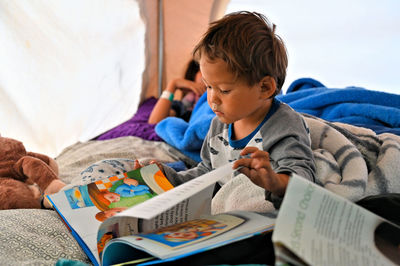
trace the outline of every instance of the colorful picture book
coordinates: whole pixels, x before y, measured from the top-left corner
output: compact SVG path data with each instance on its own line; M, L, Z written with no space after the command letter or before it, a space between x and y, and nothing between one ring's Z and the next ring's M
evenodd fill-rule
M88 256L95 265L109 265L135 261L144 265L160 263L164 261L177 259L211 249L272 230L275 220L255 213L239 212L211 216L211 199L215 184L218 180L226 174L233 173L232 162L174 188L157 166L153 164L116 176L109 177L86 185L74 187L68 190L62 191L47 197Z
M86 185L79 186L48 196L47 197L53 206L84 250L89 257L93 262L98 264L99 260L97 246L97 235L100 224L108 218L129 208L154 197L173 188L173 187L156 165L150 165L139 169L135 170L119 175L108 177Z

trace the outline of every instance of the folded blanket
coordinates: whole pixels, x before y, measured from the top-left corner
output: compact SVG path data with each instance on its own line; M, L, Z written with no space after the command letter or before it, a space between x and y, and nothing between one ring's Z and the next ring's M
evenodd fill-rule
M352 201L357 201L367 196L400 192L400 136L388 133L378 134L368 129L340 123L331 123L315 117L305 115L305 119L310 129L312 148L317 169L315 182L329 190ZM255 185L242 174L234 178L220 189L213 199L212 206L213 213L225 212L233 209L252 210L271 213L276 213L272 205L264 200L264 190Z
M167 117L156 125L155 130L158 135L166 142L179 150L190 158L198 162L201 162L200 153L201 147L207 133L212 119L215 115L207 103L207 95L205 92L197 102L190 118L189 122L186 122L182 119L174 117Z

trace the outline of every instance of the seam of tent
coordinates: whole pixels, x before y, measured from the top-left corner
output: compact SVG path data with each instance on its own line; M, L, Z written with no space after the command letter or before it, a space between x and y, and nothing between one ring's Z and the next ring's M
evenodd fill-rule
M158 23L158 95L160 96L162 92L163 74L163 66L164 56L163 52L164 48L164 33L163 12L163 0L158 0L158 12L159 16Z

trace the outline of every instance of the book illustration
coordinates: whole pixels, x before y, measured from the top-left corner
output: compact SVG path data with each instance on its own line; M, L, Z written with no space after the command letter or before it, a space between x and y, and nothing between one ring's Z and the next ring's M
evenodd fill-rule
M75 187L65 191L66 196L71 208L76 209L96 206L99 211L95 216L97 220L102 221L128 208L145 201L173 187L157 167L147 167L135 170L120 175L108 177L83 186Z
M118 238L119 236L119 226L117 223L112 225L112 228L108 228L107 232L102 233L104 234L99 234L101 235L100 239L97 240L97 249L99 254L101 254L103 252L104 248L108 241L112 240L110 239Z
M138 180L127 178L113 182L110 188L103 188L103 184L93 183L88 185L88 192L93 203L101 211L96 215L96 219L102 221L127 208L135 205L153 197L156 194L146 185L137 181Z
M69 204L72 209L76 209L81 208L94 206L90 198L87 190L87 186L82 186L80 187L75 187L65 191L65 194L67 198Z
M210 238L232 229L245 222L245 219L231 215L219 215L214 217L197 219L161 228L152 232L137 234L136 240L139 241L145 238L153 241L158 244L163 245L169 248L180 248L187 245Z
M125 262L132 262L144 258L155 257L150 264L177 260L223 246L255 236L272 230L274 219L255 213L243 211L234 211L236 212L223 213L215 215L205 215L182 222L153 229L142 233L122 234L121 237L108 241L100 256L103 265L113 265ZM114 220L121 221L117 218L123 218L118 215L106 221Z

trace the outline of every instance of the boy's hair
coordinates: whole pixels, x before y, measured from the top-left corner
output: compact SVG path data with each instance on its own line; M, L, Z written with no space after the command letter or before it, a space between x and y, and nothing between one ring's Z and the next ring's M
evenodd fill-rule
M275 24L272 25L264 15L255 12L241 11L228 14L222 18L210 24L210 27L201 40L196 46L193 51L193 55L198 61L203 54L212 60L221 59L227 63L229 71L235 75L235 78L241 78L245 80L250 87L262 80L261 79L266 76L270 76L274 78L277 84L277 89L274 95L278 94L283 85L286 75L286 70L288 62L286 49L284 44L280 37L275 34Z

